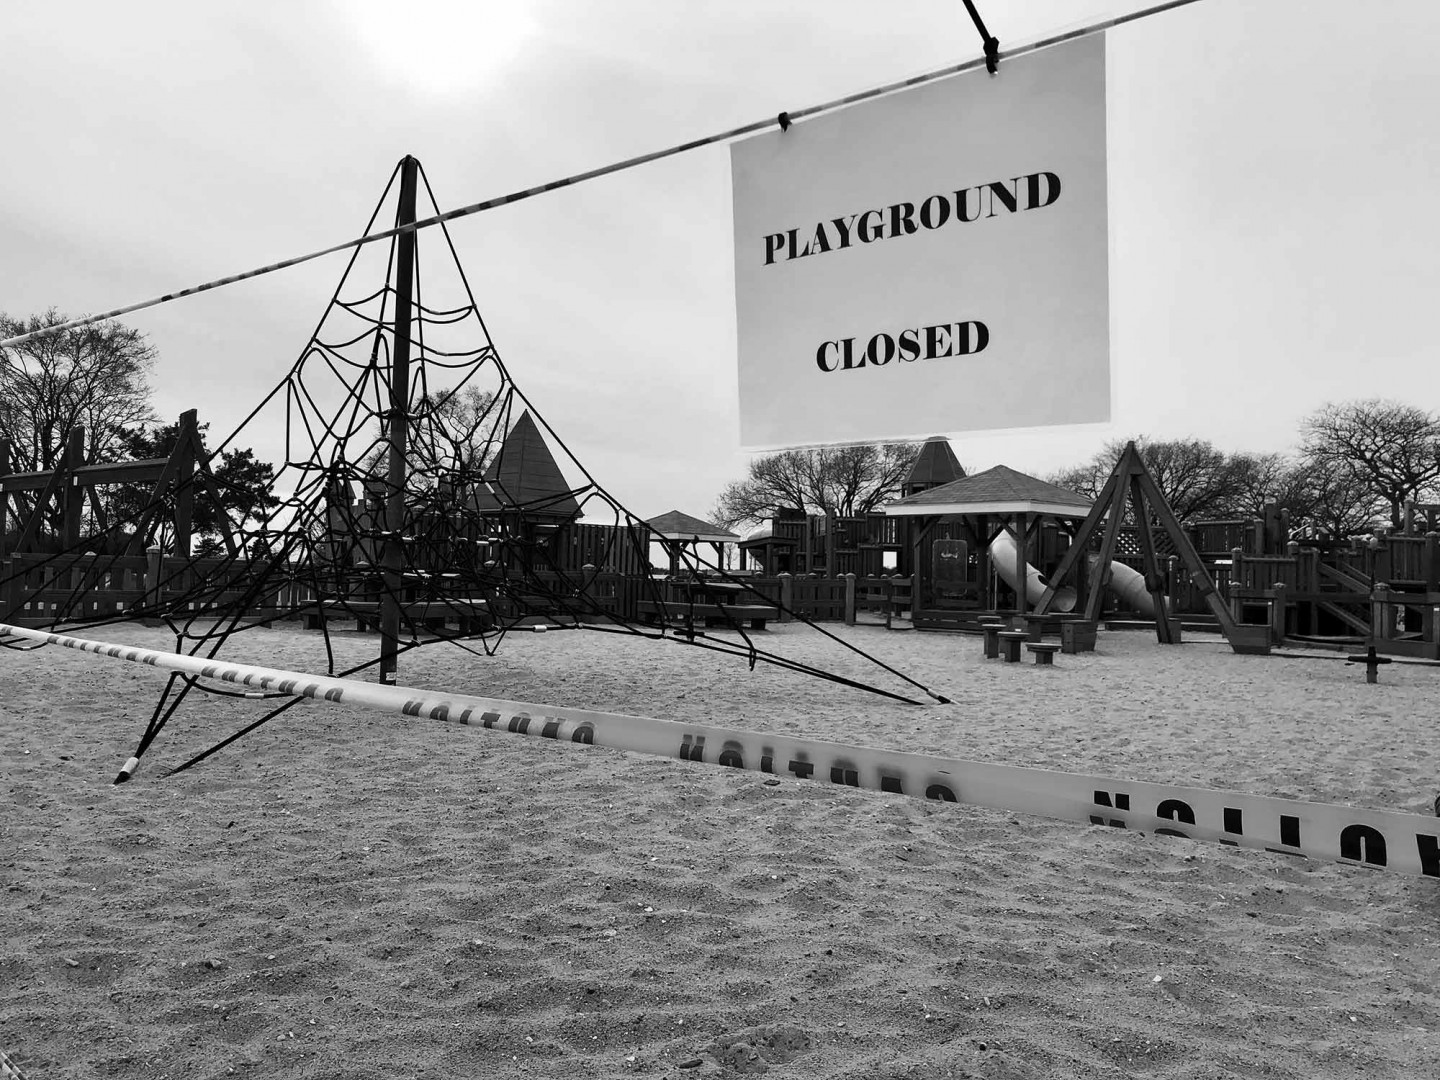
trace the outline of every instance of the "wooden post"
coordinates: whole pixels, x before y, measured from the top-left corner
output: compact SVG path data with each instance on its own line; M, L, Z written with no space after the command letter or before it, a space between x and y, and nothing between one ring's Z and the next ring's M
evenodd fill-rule
M77 424L69 430L63 460L66 473L58 500L61 508L61 536L63 549L70 550L78 545L82 532L82 521L85 503L85 489L80 485L78 471L84 462L85 429Z
M844 612L844 620L847 625L855 625L856 619L856 573L848 572L844 575L845 589Z
M581 568L582 582L580 594L589 610L598 611L600 607L596 582L599 570L593 563L584 563Z
M384 509L384 538L381 562L384 587L380 601L381 652L378 678L381 683L395 683L396 676L402 600L403 538L406 490L410 344L413 278L416 244L415 231L401 233L396 239L395 303L389 381L387 500ZM418 161L409 155L401 163L401 181L395 226L411 225L416 219L415 214Z
M1021 513L1016 516L1016 552L1015 561L1016 587L1016 616L1023 616L1026 610L1026 587L1028 583L1026 555L1027 533L1029 514Z
M1394 637L1392 616L1390 615L1392 594L1387 583L1377 581L1371 599L1371 637L1375 640L1387 640Z
M1279 646L1285 643L1286 622L1287 588L1284 582L1275 582L1273 588L1273 597L1270 609L1270 634L1271 644Z
M188 558L191 550L195 487L195 470L200 444L196 410L192 409L181 414L179 418L179 437L176 453L178 457L174 489L176 493L174 528L174 550L176 554ZM218 511L223 518L225 511L217 506Z
M162 549L158 544L147 548L147 562L145 586L145 606L159 606L161 591L161 576L163 572L163 558Z

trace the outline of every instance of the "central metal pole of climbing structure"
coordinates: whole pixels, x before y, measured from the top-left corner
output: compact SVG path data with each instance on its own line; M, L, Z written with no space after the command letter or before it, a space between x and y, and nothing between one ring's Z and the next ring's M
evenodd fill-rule
M383 588L380 603L381 654L379 668L379 682L394 684L396 677L403 587L403 535L406 512L407 451L412 302L416 233L410 230L396 237L394 291L395 299L389 385L390 397L387 425L388 465L382 558ZM399 227L415 222L418 161L409 155L401 163L401 184L395 225Z

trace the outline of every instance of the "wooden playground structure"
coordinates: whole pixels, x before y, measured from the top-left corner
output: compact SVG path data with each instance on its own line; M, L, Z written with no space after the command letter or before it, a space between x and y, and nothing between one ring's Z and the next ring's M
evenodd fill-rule
M1147 480L1122 458L1107 506L1002 466L967 478L943 438L927 442L899 499L879 513L850 517L781 513L745 539L676 511L639 525L584 524L536 425L523 415L511 431L494 487L523 495L523 513L485 488L472 493L480 524L463 535L436 528L427 573L405 583L401 603L411 620L465 634L501 623L555 619L543 596L519 597L499 586L522 572L581 618L754 629L796 618L980 633L999 620L1034 641L1071 623L1070 637L1092 642L1095 628L1154 627L1161 641L1178 640L1182 629L1220 631L1242 652L1291 643L1374 647L1380 654L1440 660L1440 505L1411 505L1399 532L1345 541L1293 535L1285 514L1272 506L1255 519L1164 523L1168 510L1152 491L1141 517L1166 524L1156 529L1123 520L1117 508ZM227 560L187 557L194 494L210 481L193 410L181 416L181 440L170 458L108 465L78 465L79 435L55 470L11 473L7 446L0 445L0 605L12 622L33 625L107 617L181 595L223 563L234 588L210 602L245 596L248 618L352 619L364 630L377 623L383 491L334 490L324 572L290 577L256 592L249 570L255 567L226 532ZM98 486L121 483L150 485L152 510L124 531L111 529L101 551L76 550L83 524L105 526ZM749 566L737 571L686 571L676 553L713 547L719 565L724 544L735 544ZM521 537L546 552L545 567L517 565ZM667 565L652 566L647 555L653 542L667 552ZM1128 571L1129 589L1116 589L1115 579ZM171 539L164 549L154 542L164 528Z

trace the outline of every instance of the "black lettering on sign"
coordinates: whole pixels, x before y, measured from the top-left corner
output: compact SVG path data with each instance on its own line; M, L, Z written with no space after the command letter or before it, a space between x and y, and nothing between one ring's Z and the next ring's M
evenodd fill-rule
M561 726L562 720L555 718L547 718L541 732L541 738L558 739L558 734Z
M1013 189L1006 187L1003 181L992 182L987 185L990 195L990 211L987 217L995 217L997 212L995 206L997 197L1005 210L1012 213L1016 211L1019 205L1018 184L1020 177L1010 182L1014 185Z
M848 767L848 763L840 762L830 768L830 783L847 786L858 787L859 783L858 770Z
M1340 836L1340 853L1342 858L1380 867L1387 865L1386 843L1383 834L1371 826L1360 824L1352 824L1343 829Z
M1292 847L1301 847L1300 828L1300 821L1298 817L1286 815L1280 815L1280 839L1282 844Z
M932 783L925 789L925 798L936 801L957 802L957 797L951 788L945 785L937 783Z
M704 762L705 736L692 736L687 734L683 736L679 756L680 760L686 760Z
M499 712L493 711L487 711L482 714L482 720L484 728L494 728L496 724L501 718Z
M417 700L412 700L406 702L402 709L402 715L411 716L418 716L420 712L421 702Z
M1440 877L1440 838L1434 835L1424 834L1417 834L1416 839L1422 874L1426 876L1435 876Z
M729 740L723 744L718 760L718 765L744 769L742 744L734 740Z
M904 794L903 777L882 774L880 780L880 790L884 792Z
M295 686L295 680L288 680L282 681L277 688L280 693L287 694L293 693Z
M594 729L592 724L588 723L581 723L574 731L571 736L571 741L580 744L593 745L594 741Z
M531 721L531 717L523 713L512 716L507 729L512 733L527 734L529 726Z
M331 701L342 701L344 692L343 688L337 687L332 687L324 693L324 700Z
M1156 817L1179 821L1186 824L1195 824L1194 810L1185 801L1174 799L1166 799L1159 804L1156 811ZM1168 835L1188 838L1188 834L1178 829L1158 828L1154 831L1161 835Z
M1242 811L1236 808L1227 807L1223 808L1223 827L1226 832L1238 835L1243 835L1243 816ZM1229 846L1239 846L1236 841L1220 838L1220 843Z
M762 751L760 770L764 773L773 773L773 761L774 763L773 750L765 747Z
M449 716L449 706L442 704L431 709L429 716L430 719L444 721L448 720Z
M218 669L218 665L208 665L203 667L201 673L202 677L211 678L213 677Z
M800 760L790 760L787 767L797 778L805 779L811 777L814 771L814 767L812 763Z
M473 711L473 707L466 707L461 713L457 719L457 722L463 725L469 725Z
M1130 807L1128 793L1114 792L1114 802L1111 801L1111 793L1101 790L1096 790L1093 794L1093 802L1098 806L1128 811ZM1112 818L1108 820L1099 815L1091 815L1089 819L1090 823L1096 825L1106 825L1117 828L1127 828L1123 820Z

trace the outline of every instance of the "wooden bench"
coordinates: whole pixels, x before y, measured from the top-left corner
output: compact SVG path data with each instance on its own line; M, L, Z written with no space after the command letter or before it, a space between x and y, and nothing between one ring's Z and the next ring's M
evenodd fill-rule
M1061 649L1062 645L1054 643L1026 642L1026 649L1034 655L1034 663L1038 666L1053 665L1054 654Z
M1006 662L1019 662L1021 655L1021 646L1027 639L1027 631L999 630L997 636L1000 654Z
M654 623L665 621L677 622L692 628L697 621L708 627L739 626L746 621L752 630L765 630L767 621L779 619L779 609L773 606L754 604L709 604L680 602L664 603L657 601L642 600L637 602L637 611L647 622Z
M420 623L431 629L443 629L447 620L454 619L461 633L470 633L482 630L491 623L491 614L485 600L457 600L408 602L400 605L402 618L412 623ZM377 601L346 601L330 600L320 602L318 606L321 610L307 610L304 615L304 627L308 630L320 630L321 624L354 617L359 631L378 630L381 604Z
M1082 619L1065 621L1060 624L1061 651L1067 654L1074 654L1082 652L1091 652L1095 650L1097 635L1097 624Z

